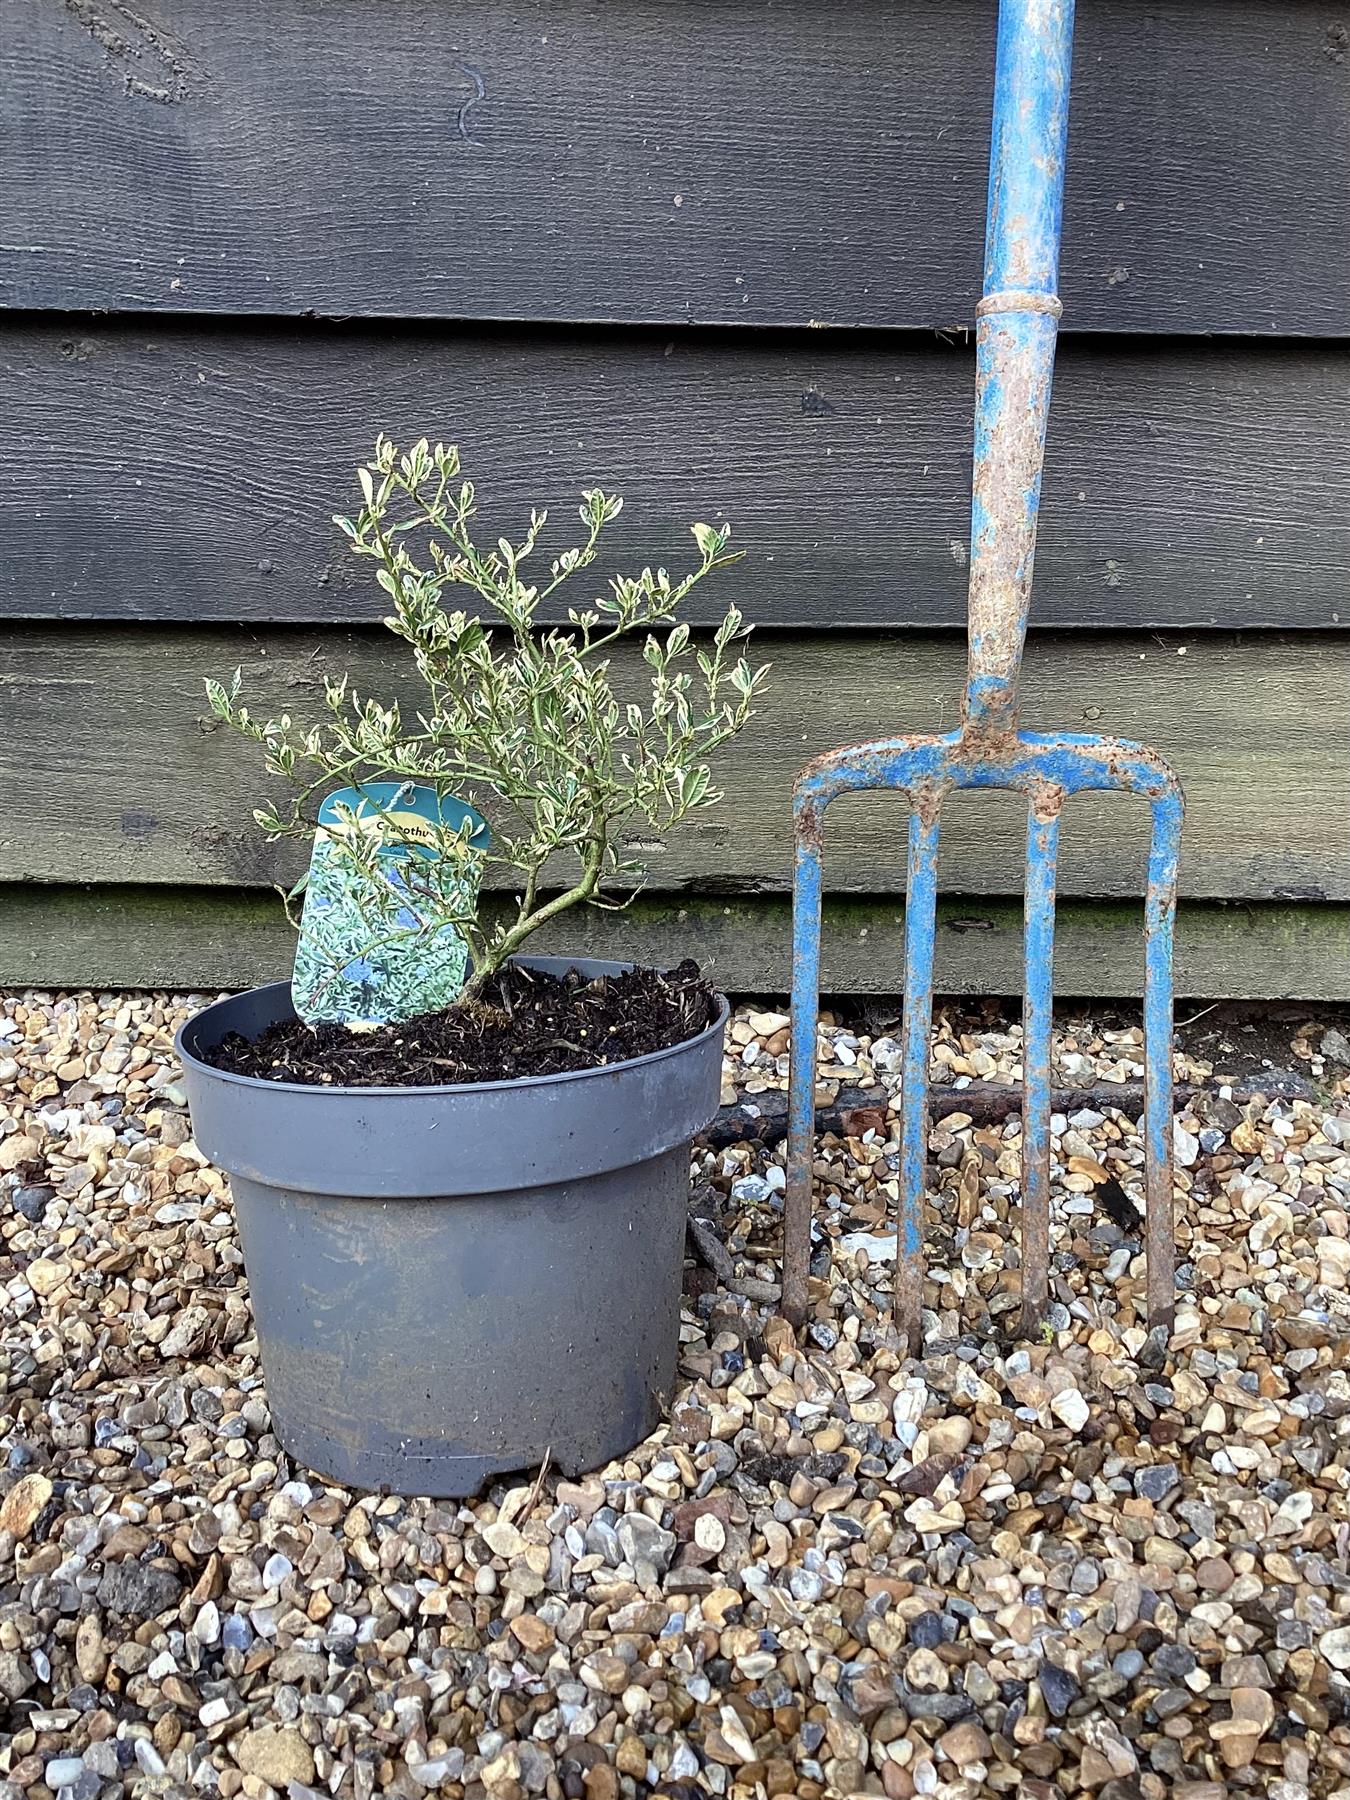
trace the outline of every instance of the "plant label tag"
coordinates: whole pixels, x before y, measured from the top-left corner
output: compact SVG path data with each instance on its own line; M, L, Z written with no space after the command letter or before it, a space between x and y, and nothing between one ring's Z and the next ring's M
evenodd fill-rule
M489 836L485 822L469 805L420 784L388 780L368 782L331 793L321 803L308 875L292 982L292 1000L299 1017L309 1023L334 1022L358 1027L395 1022L449 1006L462 991L469 959L466 944L454 921L472 913Z

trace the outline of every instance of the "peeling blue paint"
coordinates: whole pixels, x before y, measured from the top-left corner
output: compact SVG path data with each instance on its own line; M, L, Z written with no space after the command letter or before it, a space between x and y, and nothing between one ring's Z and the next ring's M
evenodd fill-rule
M1023 1280L1025 1321L1035 1323L1048 1299L1051 1032L1055 895L1060 813L1064 799L1086 791L1127 791L1152 805L1153 832L1145 913L1145 1133L1149 1318L1169 1323L1173 1301L1171 1061L1173 936L1183 799L1176 775L1156 752L1135 742L1091 734L1024 732L1017 728L1018 684L1031 592L1044 449L1060 306L1056 294L1073 15L1073 0L1000 0L984 287L979 313L966 689L960 730L942 736L904 735L834 750L803 769L794 791L795 874L788 1178L784 1252L784 1311L800 1323L807 1297L819 984L823 838L826 809L841 793L896 788L910 803L903 1042L896 1322L915 1349L920 1339L928 1122L928 1063L933 987L939 822L943 799L955 789L1010 789L1025 795L1028 807L1024 958Z

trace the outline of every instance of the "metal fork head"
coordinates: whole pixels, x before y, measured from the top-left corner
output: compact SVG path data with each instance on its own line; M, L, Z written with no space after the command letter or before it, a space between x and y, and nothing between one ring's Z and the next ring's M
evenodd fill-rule
M901 1161L895 1299L896 1324L915 1352L920 1347L923 1278L923 1208L927 1169L929 1036L931 1028L940 809L947 793L962 788L1010 789L1024 795L1028 808L1023 1010L1022 1263L1024 1327L1034 1329L1044 1315L1048 1294L1053 937L1059 818L1064 799L1080 792L1117 790L1141 797L1152 807L1152 831L1145 913L1145 1109L1147 1302L1149 1325L1170 1324L1174 1290L1172 1159L1172 1054L1173 935L1183 799L1179 781L1157 752L1122 739L1077 733L985 732L970 725L943 736L902 736L833 750L804 768L794 789L795 872L788 1164L785 1216L783 1304L787 1317L799 1325L805 1314L809 1260L821 934L823 820L828 803L846 793L896 789L910 801L901 1112Z

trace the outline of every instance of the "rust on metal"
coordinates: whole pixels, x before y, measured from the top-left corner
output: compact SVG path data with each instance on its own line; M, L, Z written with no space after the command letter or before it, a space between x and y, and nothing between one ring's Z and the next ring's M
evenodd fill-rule
M809 1145L805 1150L790 1149L786 1164L786 1186L784 1208L784 1249L782 1265L782 1314L796 1330L805 1324L810 1256L811 1200L813 1170L813 1147Z
M784 1295L792 1317L804 1316L808 1263L820 950L822 810L842 793L895 789L910 802L907 881L896 1325L913 1348L921 1340L928 1119L928 1039L933 995L938 824L943 798L955 789L1011 789L1024 797L1028 811L1023 1013L1024 1037L1022 1252L1025 1322L1034 1327L1048 1303L1054 911L1060 813L1067 797L1087 791L1122 790L1149 801L1153 814L1145 935L1145 1153L1149 1314L1154 1325L1170 1319L1173 1300L1171 1125L1172 944L1182 797L1176 775L1155 751L1119 738L1069 732L1046 734L1018 730L1018 688L1033 577L1043 460L1060 305L1056 289L1073 10L1072 0L1000 0L983 296L978 308L967 678L959 731L941 735L901 735L833 750L807 764L794 793L795 831L793 1006Z
M1064 791L1057 781L1042 781L1029 795L1024 944L1022 1183L1021 1234L1024 1328L1032 1332L1044 1317L1047 1308L1050 1223L1051 1079L1053 1003L1053 940L1058 834Z
M920 783L910 791L912 813L926 830L937 825L946 788L944 783L934 780L928 780Z
M972 538L968 603L969 669L965 716L975 722L986 716L991 726L1011 729L1016 721L1017 688L1034 567L1036 516L1054 362L1035 339L1054 340L1057 313L1044 310L1012 310L1020 294L998 293L977 322L977 413L986 439L977 449L972 498Z
M1062 810L1064 799L1064 791L1061 783L1050 781L1037 784L1032 790L1030 796L1030 808L1032 816L1037 823L1045 823L1058 818Z

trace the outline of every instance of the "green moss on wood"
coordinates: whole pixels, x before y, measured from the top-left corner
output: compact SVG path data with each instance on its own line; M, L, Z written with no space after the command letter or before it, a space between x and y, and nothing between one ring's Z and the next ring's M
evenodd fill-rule
M45 886L0 884L0 986L215 989L240 987L288 976L294 940L274 896L203 888ZM1196 997L1350 1000L1350 905L1232 905L1197 902L1181 907L1178 929L1178 992ZM574 914L540 949L670 963L691 954L731 991L782 994L788 983L790 914L784 898L685 898L644 895L626 912ZM1119 902L1069 902L1060 909L1055 984L1063 996L1132 996L1140 992L1143 962L1141 910ZM955 899L939 907L937 986L942 992L1016 994L1021 980L1021 905L1017 899ZM826 903L825 988L838 992L897 994L903 983L903 909L891 898L835 898Z

